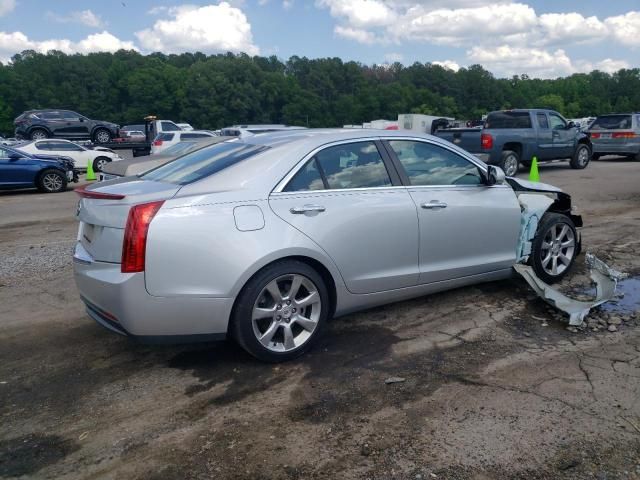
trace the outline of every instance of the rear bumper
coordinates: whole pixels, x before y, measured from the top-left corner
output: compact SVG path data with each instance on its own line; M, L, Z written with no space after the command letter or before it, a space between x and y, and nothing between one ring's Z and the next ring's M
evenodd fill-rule
M85 249L78 242L74 255L74 276L81 298L87 307L87 314L105 328L145 343L185 343L216 340L225 338L234 298L193 297L189 296L169 297L157 297L150 295L145 288L144 273L121 273L119 264L94 261Z
M490 154L486 153L475 153L472 155L474 155L485 163L488 164L490 163Z
M640 142L627 143L619 145L611 144L612 143L604 144L600 144L597 142L593 142L593 152L602 155L608 154L619 155L634 155L640 153Z

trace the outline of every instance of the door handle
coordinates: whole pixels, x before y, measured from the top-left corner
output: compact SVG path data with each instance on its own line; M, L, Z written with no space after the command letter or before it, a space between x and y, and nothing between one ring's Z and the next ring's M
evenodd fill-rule
M297 207L293 207L290 209L290 213L295 214L303 214L311 212L316 212L320 213L325 211L326 210L324 206L318 205L303 205L305 206Z
M446 208L447 204L443 202L440 202L436 200L435 200L428 203L425 203L421 204L421 208L426 209L431 209Z

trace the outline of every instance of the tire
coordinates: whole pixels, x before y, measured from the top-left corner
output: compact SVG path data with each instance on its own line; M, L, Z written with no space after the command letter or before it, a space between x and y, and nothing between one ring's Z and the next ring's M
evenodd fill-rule
M46 130L39 128L35 128L37 129L34 129L30 132L29 137L32 140L37 140L49 138L49 134Z
M559 281L568 273L580 251L576 229L572 220L567 216L562 214L547 212L542 218L532 245L532 251L528 262L533 268L537 276L545 282L551 284Z
M640 152L636 154L633 158L634 159L637 161L640 161Z
M93 170L96 172L102 172L102 169L112 160L109 158L104 156L100 156L100 157L95 158L93 162Z
M506 176L513 176L517 174L519 167L520 162L520 158L517 152L510 150L504 150L501 155L501 159L499 165L503 170Z
M593 153L591 158L593 162L594 161L598 161L602 155Z
M39 191L45 193L58 193L66 190L67 182L65 175L57 170L51 169L47 169L42 171L38 178L36 185Z
M326 285L318 272L305 263L295 260L284 260L272 264L259 271L243 288L237 299L231 321L230 332L241 347L259 360L272 363L290 360L303 354L318 340L330 313L330 299ZM289 299L290 288L296 288L293 298ZM298 287L292 287L294 280ZM309 303L300 305L303 300Z
M110 142L112 140L112 136L108 129L100 128L94 132L94 141L97 143L101 144Z
M579 144L570 163L571 168L576 169L584 169L588 165L591 158L591 149L587 145L583 144Z

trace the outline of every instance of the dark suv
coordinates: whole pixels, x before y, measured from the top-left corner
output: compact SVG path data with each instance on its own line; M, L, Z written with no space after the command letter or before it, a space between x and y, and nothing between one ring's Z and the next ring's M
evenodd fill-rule
M30 110L23 113L14 120L16 138L24 138L33 140L53 137L69 139L89 139L97 143L106 143L119 136L119 126L112 123L96 120L92 120L75 112L67 110L60 110L49 109L45 110Z

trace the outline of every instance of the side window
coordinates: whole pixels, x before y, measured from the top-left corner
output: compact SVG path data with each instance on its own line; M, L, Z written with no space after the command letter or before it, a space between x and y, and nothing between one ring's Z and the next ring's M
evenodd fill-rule
M402 140L393 140L388 141L407 174L412 185L425 185L429 186L444 185L480 185L484 183L478 167L468 160L449 150L433 144L422 142Z
M549 123L545 114L545 113L540 112L538 113L537 114L537 118L538 124L541 129L549 129Z
M559 130L566 129L566 123L562 118L557 115L550 113L549 116L551 127L554 130Z
M69 111L62 111L61 114L62 118L67 121L78 121L80 116L76 113Z
M171 122L161 122L162 130L165 131L181 131L180 127Z
M321 190L325 188L324 182L317 166L317 159L314 157L294 176L284 189L286 192L300 191Z
M1 147L0 148L0 158L4 159L8 159L8 156L9 154L7 150Z
M36 142L35 145L36 149L41 150L51 150L51 142Z

